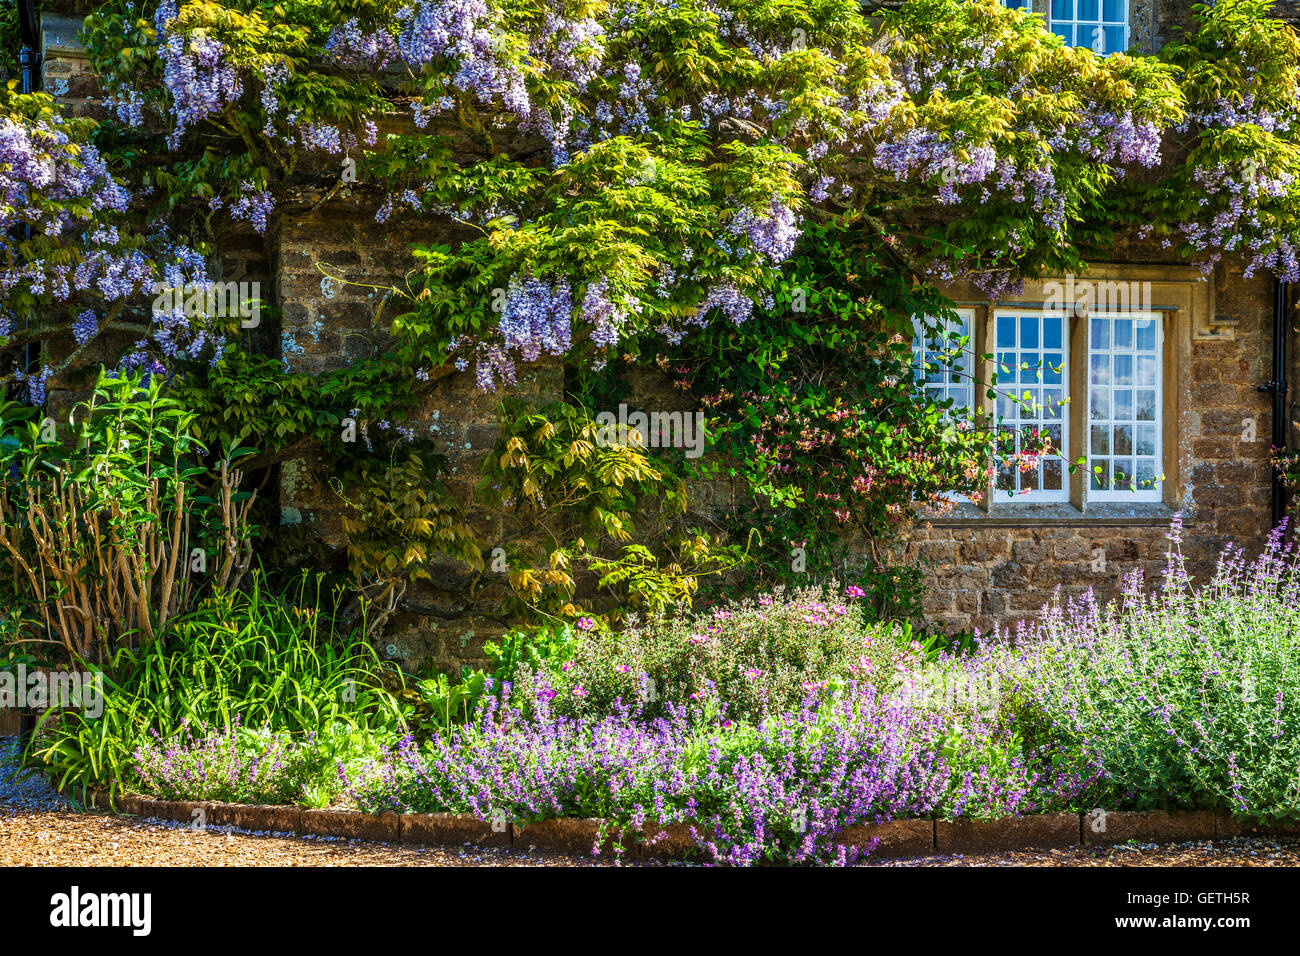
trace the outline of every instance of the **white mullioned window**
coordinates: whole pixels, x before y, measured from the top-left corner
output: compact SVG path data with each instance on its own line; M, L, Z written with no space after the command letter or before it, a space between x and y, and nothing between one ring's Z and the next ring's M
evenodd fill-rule
M956 309L956 319L913 318L913 348L915 372L918 384L922 384L928 397L938 403L951 399L953 403L948 412L975 408L975 391L974 384L975 358L972 346L974 318L973 310Z
M1068 45L1089 48L1102 55L1126 51L1129 45L1128 28L1128 0L1051 0L1049 25L1052 31L1063 38Z
M1065 402L1068 382L1068 320L1064 313L1030 309L997 309L993 314L997 381L999 430L1008 440L1007 452L1026 453L1029 459L1003 456L998 463L994 507L1006 500L1006 492L1013 492L1018 502L1061 502L1069 500L1068 462L1069 436ZM1052 452L1033 457L1044 432L1049 439ZM1022 467L1032 461L1032 467Z
M1010 9L1018 9L1027 12L1032 12L1033 8L1033 0L1002 0L1004 6Z
M1163 347L1161 316L1156 313L1095 313L1089 317L1089 340L1087 465L1088 469L1087 498L1093 501L1161 501L1162 468Z

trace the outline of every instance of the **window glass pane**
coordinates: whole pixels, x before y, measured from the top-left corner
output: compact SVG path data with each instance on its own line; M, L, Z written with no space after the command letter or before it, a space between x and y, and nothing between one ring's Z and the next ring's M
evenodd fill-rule
M1014 316L1004 316L997 317L997 345L998 349L1014 348L1016 343L1016 321Z
M1104 48L1101 52L1105 53L1122 52L1126 49L1125 36L1125 29L1121 26L1105 26L1105 44Z
M1133 384L1133 370L1134 356L1127 354L1115 354L1114 359L1114 373L1113 384L1117 386L1129 386Z
M1069 26L1061 26L1053 25L1052 32L1059 36L1069 44L1072 42L1072 36L1073 28Z
M1039 346L1039 316L1023 316L1021 320L1019 348L1023 350L1037 350Z
M1156 322L1152 319L1146 319L1135 322L1136 342L1136 348L1140 351L1146 351L1153 352L1155 348L1156 332Z
M1043 348L1051 350L1060 350L1062 346L1062 320L1060 316L1044 316L1043 321Z
M1104 18L1107 22L1124 22L1124 9L1125 5L1124 0L1104 0L1103 10Z
M1109 490L1109 461L1104 459L1092 463L1090 470L1090 479L1089 488L1094 491Z
M1068 20L1072 18L1073 14L1073 5L1072 0L1052 0L1051 7L1051 19L1053 23L1059 20Z
M1137 370L1134 384L1146 387L1154 387L1156 383L1156 363L1154 355L1137 355Z
M1151 424L1138 424L1136 428L1136 454L1140 456L1155 456L1155 426Z
M1112 464L1112 480L1116 490L1135 490L1135 477L1132 459L1115 459Z
M1076 14L1075 19L1079 21L1098 21L1098 0L1076 0Z
M1042 465L1043 489L1049 491L1058 491L1063 489L1063 463L1060 458L1045 458Z

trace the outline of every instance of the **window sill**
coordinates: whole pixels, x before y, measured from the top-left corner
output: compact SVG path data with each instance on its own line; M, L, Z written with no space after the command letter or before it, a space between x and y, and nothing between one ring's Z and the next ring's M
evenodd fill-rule
M917 519L935 527L1054 527L1169 526L1177 510L1162 502L1144 502L1129 504L1118 502L1088 503L1083 511L1071 503L1017 503L1004 499L994 498L991 512L986 512L968 502L961 502L950 514L928 519L919 514ZM1194 523L1185 520L1185 526Z

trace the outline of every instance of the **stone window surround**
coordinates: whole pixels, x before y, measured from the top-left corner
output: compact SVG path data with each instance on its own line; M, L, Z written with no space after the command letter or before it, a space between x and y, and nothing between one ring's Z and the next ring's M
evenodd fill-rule
M1075 284L1091 281L1151 282L1151 311L1163 315L1161 423L1163 480L1161 502L1089 502L1085 489L1088 475L1082 466L1069 474L1070 501L1058 503L1023 503L991 490L980 505L962 501L949 515L922 519L937 527L1144 526L1167 525L1175 512L1189 509L1192 341L1198 339L1223 341L1234 337L1230 329L1225 334L1215 322L1215 283L1190 266L1123 264L1097 264L1074 277ZM1043 289L1048 282L1065 282L1065 277L1048 276L1026 281L1021 295L990 301L969 283L951 283L940 288L959 308L972 310L975 316L972 348L976 355L989 355L981 364L980 377L986 384L996 372L994 325L988 318L999 308L1042 308L1048 298ZM1069 366L1069 394L1074 397L1065 408L1070 424L1068 458L1073 462L1083 455L1086 402L1077 398L1087 391L1087 362L1075 361ZM1079 356L1088 354L1086 311L1076 308L1069 329L1070 353ZM979 404L988 405L982 388L976 397Z

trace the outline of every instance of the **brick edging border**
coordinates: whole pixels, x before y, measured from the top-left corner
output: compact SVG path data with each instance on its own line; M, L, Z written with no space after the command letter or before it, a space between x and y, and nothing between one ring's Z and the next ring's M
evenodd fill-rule
M495 825L468 814L369 814L344 810L314 810L292 807L161 800L135 795L120 795L111 800L103 790L92 794L90 805L122 814L247 830L407 844L529 848L590 856L602 822L598 819L560 818L524 825L503 821ZM1148 843L1177 843L1245 835L1300 836L1300 826L1258 827L1242 823L1222 813L1195 811L1182 813L1109 811L1101 822L1089 814L1061 813L1011 817L991 821L910 819L850 826L840 834L843 845L866 850L873 840L880 840L871 857L888 858L1112 845L1132 840ZM677 823L661 829L650 825L644 839L616 831L606 835L601 847L602 856L613 853L620 842L625 858L689 859L695 849L690 824Z

